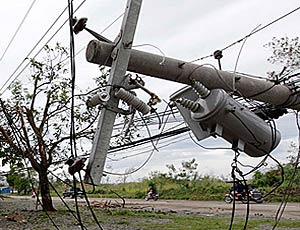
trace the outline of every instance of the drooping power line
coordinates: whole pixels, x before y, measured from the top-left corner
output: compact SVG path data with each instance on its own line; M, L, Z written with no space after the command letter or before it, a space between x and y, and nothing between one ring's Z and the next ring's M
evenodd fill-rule
M0 89L0 94L5 92L11 83L15 81L24 71L29 65L30 63L29 61L18 74L14 77L14 76L24 63L27 59L41 42L50 31L57 22L65 12L68 8L68 5L60 14L51 25L39 40L29 52L23 60L17 67L10 76L5 82ZM41 49L35 54L33 58L34 58L42 51L44 46L50 42L63 27L68 21L68 19L64 21L64 22L56 31L47 41ZM76 12L86 1L87 0L83 0L79 6L73 11ZM7 85L10 81L10 83L7 87ZM13 77L13 81L12 79Z
M4 57L9 48L19 31L27 17L33 7L34 3L35 5L36 0L33 0L33 1L30 6L26 13L25 14L22 20L16 30L14 34L8 44L2 55L0 59L1 62Z
M261 27L254 31L253 31L249 34L248 34L242 38L230 44L222 49L220 50L223 51L239 43L248 38L272 25L277 22L281 20L294 13L300 9L300 6L291 11L277 18L265 25ZM211 55L204 56L200 58L198 58L194 60L190 61L190 63L202 60L207 58L212 57L215 55L213 54L209 54Z

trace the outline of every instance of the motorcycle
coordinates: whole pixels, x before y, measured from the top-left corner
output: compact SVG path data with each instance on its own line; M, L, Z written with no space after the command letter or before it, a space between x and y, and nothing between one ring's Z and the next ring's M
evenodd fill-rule
M155 201L157 201L159 196L159 194L158 193L154 193L151 191L149 191L146 195L145 200L148 201L152 199Z
M228 193L225 194L225 202L227 203L231 203L235 198L235 201L241 201L242 203L246 203L248 202L248 198L249 196L249 201L253 201L257 203L262 203L263 201L263 197L262 193L258 190L254 189L253 190L249 190L248 193L246 191L240 192L235 191L231 189Z

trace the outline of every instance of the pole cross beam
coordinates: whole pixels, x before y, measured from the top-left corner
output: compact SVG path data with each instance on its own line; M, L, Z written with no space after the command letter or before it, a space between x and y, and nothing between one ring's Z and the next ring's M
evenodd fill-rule
M241 74L237 74L225 71L221 71L204 65L199 65L187 62L142 51L132 49L128 67L128 71L134 72L162 79L190 85L192 79L199 81L209 89L221 88L229 92L233 92L237 95L241 95L246 98L252 99L272 104L276 106L295 109L300 111L300 96L292 91L288 86L277 84L271 81L246 76ZM88 45L86 52L86 57L88 62L110 66L111 60L109 56L112 45L108 43L92 40Z
M118 107L119 101L113 94L111 86L117 85L122 86L127 69L129 60L130 59L131 49L135 32L142 2L142 0L128 0L125 13L122 24L120 34L116 39L111 50L111 59L112 57L110 76L108 82L108 92L110 92L110 100L106 103L110 107ZM109 146L114 123L116 115L116 112L105 108L103 108L101 112L93 142L92 150L87 167L85 178L85 182L92 184L99 185L103 175L103 171Z

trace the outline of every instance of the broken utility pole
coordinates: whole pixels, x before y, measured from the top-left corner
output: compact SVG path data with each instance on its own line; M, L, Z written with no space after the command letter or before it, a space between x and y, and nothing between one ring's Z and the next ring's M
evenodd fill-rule
M222 71L202 65L187 62L132 49L127 70L134 72L163 79L186 84L190 84L192 79L199 81L209 89L221 88L229 92L233 92L237 95L269 103L277 106L288 107L293 109L300 110L300 98L296 95L286 86L275 83L271 81L247 77L243 75ZM92 40L88 45L86 52L86 57L89 62L102 65L111 66L112 60L111 55L114 46L108 43Z
M277 82L272 81L219 70L215 68L183 61L146 52L131 49L140 10L142 0L128 0L120 34L114 42L102 42L108 39L100 37L95 33L93 33L96 38L103 41L93 40L88 44L86 52L87 61L93 63L100 65L111 66L110 76L108 83L107 92L101 92L102 94L89 101L91 105L96 105L100 99L104 102L94 139L92 150L86 172L85 178L85 182L100 185L111 137L113 127L116 115L119 111L118 108L119 100L112 88L119 87L120 98L126 96L134 97L126 91L125 80L126 71L129 71L189 85L193 82L201 83L207 92L214 89L222 89L235 95L268 103L280 107L300 110L300 99L296 92L292 90L287 86L278 84ZM231 112L232 118L227 114L228 119L222 124L206 121L207 126L210 130L207 135L217 134L223 137L241 150L246 149L253 143L253 134L256 130L257 126L253 126L253 131L249 131L248 126L257 123L258 116L249 111L249 115L245 114L243 105L238 107L239 111L234 107L231 109L231 105L236 105L233 98L223 91L217 95L223 95L222 103L226 102L230 108L227 112ZM269 141L266 146L266 150L256 147L252 150L247 153L252 156L261 156L273 150L278 143L280 138L273 138L274 131L271 126L265 125L265 129L259 131L263 143L267 137ZM238 121L241 129L236 132L232 133L231 127L226 127L227 123L231 123L233 120ZM192 121L197 130L199 125L203 120L200 115ZM136 105L146 108L141 101L134 99L130 99L130 101L135 101ZM243 118L243 122L237 117L233 117L238 111ZM213 109L216 104L214 98L211 100ZM244 132L244 138L239 136L240 132ZM247 120L248 127L245 126L244 120ZM256 140L258 146L261 142ZM201 132L198 139L202 138ZM261 150L259 155L256 150ZM78 31L83 28L77 27ZM200 112L192 110L193 113ZM191 110L186 112L190 114ZM260 124L264 125L264 121Z
M92 150L86 172L85 178L85 182L97 185L99 185L103 174L103 170L110 141L114 123L117 112L113 109L118 107L119 99L114 96L112 90L112 85L117 85L121 86L125 76L127 69L128 62L130 57L131 49L141 6L142 0L128 0L125 13L122 24L120 34L116 39L110 54L114 57L110 60L111 68L107 91L110 93L110 99L107 103L106 107L102 109L94 139Z

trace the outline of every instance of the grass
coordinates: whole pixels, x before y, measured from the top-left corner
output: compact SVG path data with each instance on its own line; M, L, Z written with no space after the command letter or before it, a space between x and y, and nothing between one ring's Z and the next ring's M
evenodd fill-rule
M117 219L117 223L134 227L141 227L138 229L149 230L157 229L164 230L185 230L189 229L194 230L219 230L228 229L230 225L230 217L214 217L192 216L181 215L165 214L149 212L145 212L125 210L111 210L108 212L98 211L98 215L107 216L102 221L112 221L112 219ZM249 219L247 229L251 230L251 229L255 230L266 229L271 229L274 224L274 219L260 218L258 219ZM300 229L300 221L294 221L282 220L278 226L283 230L292 228L295 229ZM241 218L234 218L233 229L243 229L245 222L245 220Z
M124 209L104 209L94 208L97 218L106 229L149 230L157 229L162 230L218 230L229 229L231 219L230 216L226 217L193 215L165 213L152 211ZM22 215L28 222L27 229L55 229L45 213L41 211L25 211L29 203L32 208L32 202L30 199L27 205L25 205L25 201L21 202L19 206L15 206L10 202L2 203L3 207L0 211L0 223L11 227L5 229L24 229L25 225L23 223L5 222L5 215ZM58 211L49 213L50 215L59 226L59 229L74 229L74 226L78 226L75 219L65 207L61 204L56 207ZM252 230L271 229L274 224L274 220L265 217L257 216L249 219L247 227L247 230ZM79 206L81 217L85 226L89 229L98 229L95 222L92 217L90 212L86 206ZM283 230L300 229L300 221L286 220L283 219L279 224L277 229ZM245 221L243 218L235 218L232 229L236 230L243 229ZM74 203L71 208L74 211Z

